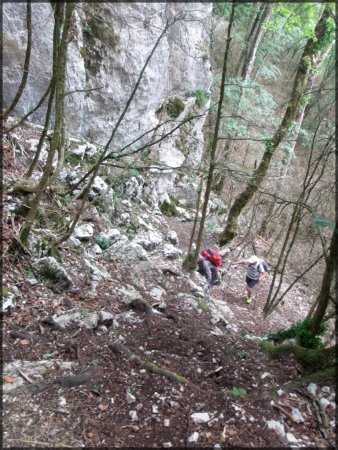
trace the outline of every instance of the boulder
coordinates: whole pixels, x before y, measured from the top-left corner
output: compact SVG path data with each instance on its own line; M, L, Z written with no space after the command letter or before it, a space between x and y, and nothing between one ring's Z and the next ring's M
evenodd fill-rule
M33 261L37 268L37 272L39 276L62 291L69 290L73 288L73 282L71 278L68 274L65 268L53 257L44 257Z
M94 233L94 229L92 225L90 224L83 224L82 226L76 227L73 233L73 236L81 241L87 241L92 237Z

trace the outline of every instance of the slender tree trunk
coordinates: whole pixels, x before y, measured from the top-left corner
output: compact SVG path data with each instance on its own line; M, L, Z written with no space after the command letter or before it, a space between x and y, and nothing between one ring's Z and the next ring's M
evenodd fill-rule
M238 233L238 217L254 195L264 179L269 167L272 158L281 141L283 140L302 106L302 99L313 65L313 61L315 56L318 51L318 43L322 41L325 35L326 29L326 21L329 16L329 9L326 7L315 28L315 37L308 40L303 52L297 71L294 82L292 94L281 124L271 139L266 141L266 147L261 161L256 171L254 172L250 182L247 187L236 199L229 213L227 225L221 234L219 241L220 245L224 245L230 242Z
M221 80L220 95L218 105L211 151L210 156L209 171L208 171L206 187L199 230L196 243L195 257L197 262L197 256L201 247L207 208L211 190L213 180L213 176L216 163L215 159L221 119L221 116L224 98L225 81L227 72L227 62L231 39L231 34L234 18L235 7L236 3L233 1L227 33L227 36L223 61L222 76Z
M260 20L259 20L257 28L251 45L250 50L245 60L241 75L242 81L247 81L250 77L256 57L257 51L263 35L264 31L263 26L269 18L271 14L271 4L264 5L264 9Z
M326 259L326 266L319 294L317 298L317 306L313 314L312 319L312 327L311 331L313 335L317 334L324 317L330 299L330 295L331 285L334 278L335 271L336 265L336 239L338 228L338 222L336 222L335 228L333 232L329 252L329 253Z
M9 115L15 108L17 104L21 97L26 85L28 77L29 71L31 51L32 41L32 35L31 12L31 0L27 0L27 16L26 20L27 26L27 43L25 60L24 65L22 78L16 94L11 104L8 109L4 112L3 117L3 122L7 119Z
M240 76L243 82L245 82L250 79L251 74L256 57L257 51L263 35L264 30L263 27L264 23L268 20L271 14L271 4L264 5L264 3L259 10L252 28L252 33L253 37L251 40L250 47L245 56L243 65ZM232 144L232 140L226 140L222 153L223 158L221 159L224 161L228 160L231 152ZM216 192L221 193L224 187L226 179L226 175L221 174L214 188ZM241 88L241 92L240 97L232 114L235 115L240 115L241 106L244 93L244 88Z
M55 80L55 122L54 131L46 163L44 168L43 173L36 190L34 199L24 225L20 234L20 239L23 245L27 246L30 232L34 223L42 194L47 186L49 181L53 161L58 145L60 145L63 116L64 87L66 66L67 46L67 36L71 22L71 18L74 7L74 3L55 3L55 25L54 44L57 49L53 54L56 55L56 61L53 61L53 76Z

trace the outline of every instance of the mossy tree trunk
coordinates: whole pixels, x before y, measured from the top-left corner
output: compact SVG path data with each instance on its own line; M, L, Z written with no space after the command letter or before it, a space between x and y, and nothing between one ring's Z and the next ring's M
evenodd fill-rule
M325 313L327 309L328 304L330 300L331 287L335 272L336 264L336 239L338 228L337 229L338 223L337 221L335 227L333 231L331 242L328 255L326 258L326 266L319 294L317 298L317 305L312 317L312 326L311 331L314 336L318 333L321 324L324 318Z
M279 127L271 139L266 140L264 153L261 161L258 167L254 172L247 187L236 199L229 212L227 225L219 237L219 244L224 245L230 242L238 233L238 218L243 210L257 191L264 179L269 168L271 160L281 141L283 140L303 105L304 100L303 96L307 85L308 79L312 72L316 55L321 49L321 44L326 38L326 22L330 15L329 8L327 5L316 26L313 38L308 39L300 60L296 74L290 101L289 102L285 114Z
M71 23L71 19L74 7L74 3L55 3L54 9L55 23L53 41L54 48L53 53L53 75L55 82L55 122L53 135L45 166L43 170L42 176L37 187L34 198L32 202L30 210L26 218L25 223L20 234L20 240L24 246L28 246L28 239L35 220L42 194L49 183L53 160L58 147L61 142L64 111L64 88L66 72L67 44L68 31Z

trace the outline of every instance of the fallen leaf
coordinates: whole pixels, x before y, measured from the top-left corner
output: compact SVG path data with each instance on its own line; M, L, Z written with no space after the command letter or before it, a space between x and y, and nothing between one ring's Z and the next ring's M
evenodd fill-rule
M5 377L4 378L4 382L7 383L12 383L16 381L17 379L17 378L9 376Z
M20 341L21 345L29 345L30 343L31 342L27 339L23 339Z
M92 439L94 435L94 433L92 432L87 432L87 437L90 439Z

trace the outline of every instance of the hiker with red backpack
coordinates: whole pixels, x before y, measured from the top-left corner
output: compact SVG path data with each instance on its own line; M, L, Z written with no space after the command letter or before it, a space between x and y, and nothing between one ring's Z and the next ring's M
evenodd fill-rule
M237 265L243 265L247 268L246 281L246 290L247 294L246 299L246 303L250 304L254 298L252 295L254 289L258 284L266 275L270 270L265 260L254 255L247 259L242 259L237 261L232 264Z
M206 277L208 284L208 290L218 281L218 270L222 265L223 261L221 255L215 250L208 248L203 250L199 253L197 262L198 264L198 272L202 275Z

